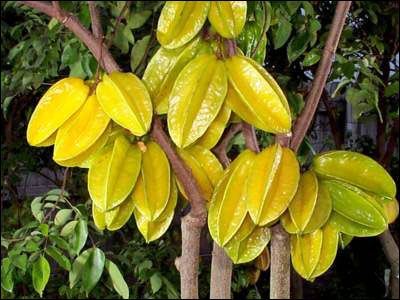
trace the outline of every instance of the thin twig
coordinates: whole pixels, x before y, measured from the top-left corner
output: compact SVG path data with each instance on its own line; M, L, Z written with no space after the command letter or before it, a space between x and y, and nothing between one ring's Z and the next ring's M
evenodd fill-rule
M252 59L253 58L257 52L257 51L261 44L262 40L264 36L268 30L270 26L271 19L271 15L270 11L271 9L271 5L266 1L261 1L263 5L264 11L264 17L263 28L256 45L251 54Z
M98 39L102 37L103 36L103 32L101 24L100 16L99 11L96 6L96 1L86 1L88 2L89 10L91 18L91 26L94 37Z
M331 27L316 74L315 78L312 84L312 87L306 99L306 104L301 114L296 121L293 132L293 136L291 144L291 148L297 151L307 132L312 121L324 88L330 72L333 60L347 16L349 10L351 5L351 1L344 1L342 2L338 2Z
M67 181L68 174L69 168L65 168L64 174L63 181L61 189L59 196L56 201L53 208L46 214L41 223L42 224L46 223L47 219L50 217L57 207L58 202L62 199L64 200L64 193Z
M119 16L117 17L116 22L114 26L114 29L108 42L107 46L108 50L111 46L115 37L122 19L122 18L126 11L129 7L131 3L131 1L126 1L126 2L122 10L121 11Z
M242 123L231 124L230 126L224 133L217 145L212 150L212 151L216 156L223 166L224 168L228 167L230 163L230 159L227 155L227 148L230 141L242 128Z

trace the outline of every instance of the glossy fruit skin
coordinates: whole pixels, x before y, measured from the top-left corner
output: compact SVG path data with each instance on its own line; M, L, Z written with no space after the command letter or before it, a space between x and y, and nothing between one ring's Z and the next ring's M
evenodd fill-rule
M61 80L52 85L48 91L42 96L32 115L27 128L27 141L32 146L49 146L53 144L56 131L75 113L81 108L88 96L89 92L89 88L82 79L70 77Z
M134 214L137 226L139 230L145 239L147 243L149 243L158 239L166 232L169 227L171 223L173 218L178 196L177 189L174 178L171 178L171 182L170 184L171 188L169 197L168 202L165 208L155 221L151 221L140 213L138 209L134 209Z
M225 64L228 75L230 87L228 90L227 102L231 109L244 120L262 130L273 133L286 133L290 131L291 125L291 117L289 107L286 98L276 82L268 72L251 59L240 55L234 56L226 60Z
M105 74L102 81L97 85L96 94L99 102L105 113L117 124L127 129L133 134L137 136L141 136L147 133L150 128L153 110L152 107L151 99L146 87L138 77L132 73L112 72L110 75Z
M152 100L153 106L157 114L165 114L168 112L169 100L170 95L177 77L184 67L193 59L197 56L202 54L211 53L210 45L204 41L200 37L195 39L186 45L176 49L168 49L161 47L152 58L147 66L142 80L147 87Z
M221 108L225 98L227 90L227 78L225 68L223 62L217 59L216 55L210 54L205 54L197 57L188 64L180 73L175 83L169 99L168 120L168 129L172 140L179 148L183 148L192 144L203 135L213 121L217 116Z
M282 148L279 144L275 144L266 148L256 156L252 163L248 181L247 180L248 199L247 208L253 221L258 225L263 226L271 223L278 219L285 211L288 207L296 193L298 186L300 175L299 163L293 151L288 148Z
M142 155L142 162L139 176L132 193L133 199L134 197L135 209L149 221L155 221L160 216L167 206L171 190L171 172L169 162L164 152L158 144L152 141L151 141L146 144L146 148Z
M328 190L332 199L333 211L330 218L330 222L337 227L338 231L348 235L362 237L374 236L379 234L386 230L388 225L387 220L382 207L379 205L373 197L360 189L356 187L340 181L334 180L322 180L320 185L324 185Z
M224 173L223 168L221 164L212 152L206 148L198 145L194 145L185 149L178 149L178 153L179 155L190 169L198 184L201 190L207 206L208 207L211 199L214 188ZM185 199L188 200L188 198L182 184L181 184L178 179L177 183L179 190Z
M215 29L222 37L230 39L236 38L241 32L246 22L247 5L246 1L211 1L211 5L208 17L210 22Z
M93 162L89 170L88 179L88 190L92 200L99 210L103 212L109 211L118 206L127 198L132 191L136 183L140 169L142 157L142 153L136 144L131 144L124 135L119 135L114 142L109 144L102 149Z
M98 102L96 97L93 93L87 99L84 105L69 119L59 128L55 142L53 158L56 162L68 161L75 158L85 152L93 146L106 130L110 122L110 118L105 113Z
M358 187L364 190L372 192L378 195L390 198L394 198L396 194L396 185L394 181L384 168L371 158L359 153L348 151L330 151L315 156L312 163L312 167L320 177L339 180Z
M334 262L337 253L339 242L339 233L335 227L332 224L328 223L323 227L311 233L303 235L291 235L291 251L292 263L297 273L307 280L312 281L317 277L326 272Z
M163 8L158 22L157 31L157 39L164 48L173 49L180 47L192 40L199 32L203 26L207 18L210 6L210 1L167 1Z

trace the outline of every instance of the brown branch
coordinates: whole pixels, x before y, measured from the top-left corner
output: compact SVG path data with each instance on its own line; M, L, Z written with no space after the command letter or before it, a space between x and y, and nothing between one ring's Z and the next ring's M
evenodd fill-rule
M114 29L112 33L109 41L107 46L108 50L111 46L114 40L115 36L117 32L123 16L124 15L126 11L129 7L131 3L130 1L126 1L125 5L124 6L116 20L116 22L114 26Z
M383 248L385 255L389 262L391 266L391 293L392 299L399 299L399 249L390 231L391 230L387 230L379 236L379 239Z
M231 124L230 126L224 133L222 137L218 143L212 150L212 151L220 161L224 168L228 167L230 163L230 160L228 156L226 151L228 145L230 141L242 128L242 124L241 123Z
M100 19L100 15L98 10L96 6L96 1L86 1L88 2L89 10L91 18L91 26L94 37L98 39L102 37L103 36L103 32Z
M121 71L121 69L115 61L111 54L104 45L101 50L98 46L97 39L92 35L90 31L86 29L76 17L69 13L62 10L58 13L56 9L47 1L18 1L21 3L33 8L50 16L58 20L59 21L76 35L88 48L92 53L96 59L107 72L110 73L113 71ZM101 51L103 53L102 58L100 61Z
M291 144L291 148L297 151L306 134L311 123L319 102L322 92L324 88L330 72L333 60L347 16L349 10L351 5L351 1L342 1L337 3L337 5L334 17L318 68L316 74L314 81L313 81L311 90L306 99L306 105L298 119L296 121L293 132L293 136Z
M246 147L256 153L260 152L260 150L256 136L255 130L253 126L249 124L244 121L242 121L242 123L243 132L245 139Z

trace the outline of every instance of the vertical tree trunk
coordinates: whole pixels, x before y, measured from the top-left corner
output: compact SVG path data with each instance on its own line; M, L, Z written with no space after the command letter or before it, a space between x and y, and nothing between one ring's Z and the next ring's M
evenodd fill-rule
M232 261L222 248L220 247L214 242L212 257L211 273L210 290L210 299L231 299L231 291L232 269Z
M391 299L399 299L399 249L394 239L389 230L387 230L379 236L380 241L382 245L385 255L389 262L391 266L391 284L390 282L391 288Z

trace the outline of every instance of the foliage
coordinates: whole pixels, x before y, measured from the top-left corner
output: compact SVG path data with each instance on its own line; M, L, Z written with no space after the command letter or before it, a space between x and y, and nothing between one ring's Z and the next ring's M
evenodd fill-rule
M59 189L33 199L18 195L17 186L27 172L42 173L44 167L59 173L60 169L53 163L48 149L28 148L25 138L27 121L41 94L55 81L66 76L75 76L85 79L93 78L97 65L89 50L59 22L14 1L1 2L2 25L1 30L1 116L4 124L1 131L1 187L11 195L13 202L2 204L2 260L2 291L9 297L34 297L43 292L44 296L58 298L82 298L88 296L98 298L127 296L126 282L130 298L178 298L179 274L175 269L173 260L179 253L179 227L177 223L162 241L146 245L132 222L119 233L101 233L96 231L90 219L88 196L84 189L86 179L81 171L77 171L68 179L67 190L61 198ZM348 22L344 31L329 80L336 87L330 98L341 95L352 105L354 118L362 122L368 117L376 115L383 120L398 119L399 66L398 53L399 25L398 4L394 2L377 3L370 1L355 1ZM273 1L264 3L253 1L249 3L248 18L254 25L252 38L261 33L265 22L269 23L265 45L257 57L279 82L286 94L294 117L301 111L324 46L336 3L327 1ZM129 70L141 76L149 60L158 48L154 32L159 13L164 1L134 1L124 15L111 48L112 54L125 71ZM329 292L355 298L367 295L365 291L373 291L373 284L363 284L357 280L357 288L350 293L340 288L344 278L351 280L359 274L355 268L350 270L340 265L316 283L316 289L323 294L325 287L320 282L328 282L339 288ZM251 299L268 295L268 287L264 278L269 273L263 273L256 288L250 284L248 266L235 267L232 285L234 294ZM99 1L105 41L109 41L113 34L115 21L125 5L125 1ZM90 29L90 17L87 3L62 1L61 6L78 17L86 28ZM377 145L364 137L351 141L352 137L345 137L350 148L374 157ZM229 155L232 159L244 150L245 144L243 135L239 134L229 143ZM302 164L306 163L314 151L309 141L305 141L299 153ZM260 131L256 133L262 147L271 144L273 136ZM351 254L352 248L345 250L355 266L363 265ZM200 282L208 278L209 268L202 266ZM392 163L393 174L398 172L398 157ZM202 290L200 295L207 297L208 291ZM382 270L378 269L378 277L383 278ZM388 133L390 127L386 125L384 135ZM375 261L383 262L381 255ZM61 187L61 180L57 180L57 185Z

